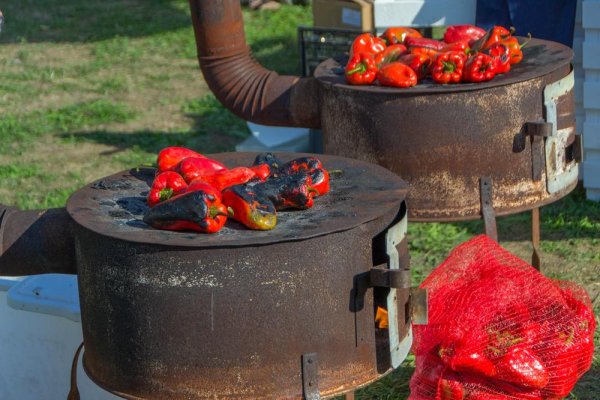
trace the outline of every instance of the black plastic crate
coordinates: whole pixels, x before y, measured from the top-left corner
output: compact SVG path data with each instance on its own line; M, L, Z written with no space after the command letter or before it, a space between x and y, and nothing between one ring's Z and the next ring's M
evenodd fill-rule
M329 58L347 55L353 41L363 31L357 30L330 28L298 27L298 37L303 76L312 76L315 69L321 62Z

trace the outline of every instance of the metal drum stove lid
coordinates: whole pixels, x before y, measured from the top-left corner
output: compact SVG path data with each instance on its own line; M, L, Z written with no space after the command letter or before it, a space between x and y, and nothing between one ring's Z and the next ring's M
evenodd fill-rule
M273 230L267 231L250 230L230 219L222 230L214 234L207 234L191 232L178 232L154 229L145 224L142 219L147 208L146 199L156 169L142 168L125 171L97 180L74 193L67 202L67 211L77 224L102 235L131 242L198 248L231 247L272 244L281 242L302 240L348 230L398 210L406 197L407 185L400 177L380 166L346 158L319 154L315 156L322 161L324 168L331 172L331 189L329 193L316 199L312 209L283 211L278 212L277 225ZM257 153L223 153L210 156L230 167L251 165ZM283 162L308 154L288 153L275 153Z
M454 92L482 90L488 88L512 84L525 81L547 75L571 63L574 54L572 49L560 43L533 38L522 48L523 54L523 59L520 63L513 65L507 74L498 75L489 82L451 84L443 85L434 83L430 80L426 80L411 88L396 88L373 85L360 86L347 84L344 77L343 69L348 58L329 59L320 64L316 69L314 75L320 82L357 91L376 92L412 96L416 95L439 94ZM520 37L518 42L522 43L529 39Z

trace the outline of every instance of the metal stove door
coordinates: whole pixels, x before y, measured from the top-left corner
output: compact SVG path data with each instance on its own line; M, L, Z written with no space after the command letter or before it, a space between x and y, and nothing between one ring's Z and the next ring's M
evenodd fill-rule
M399 303L398 298L404 298L400 292L410 288L395 288L391 287L387 299L389 333L389 337L391 357L391 364L394 369L398 367L407 356L411 348L413 339L412 332L412 325L408 323L407 332L401 332L401 327L405 325L405 321L398 321L399 315L405 316L405 309L399 314ZM389 262L388 266L390 270L399 270L403 268L405 273L408 274L408 282L410 282L410 271L407 265L400 265L404 255L399 254L398 247L406 238L408 214L406 212L401 220L387 231L386 236L386 251L389 258Z
M551 132L545 141L545 153L547 177L547 191L550 193L555 193L560 191L571 185L574 181L578 179L579 169L579 164L576 160L568 161L567 154L568 142L575 133L573 126L563 129L558 130L558 118L557 103L559 98L570 93L574 88L574 70L571 73L560 80L548 85L544 89L544 104L546 116L546 122L551 124Z

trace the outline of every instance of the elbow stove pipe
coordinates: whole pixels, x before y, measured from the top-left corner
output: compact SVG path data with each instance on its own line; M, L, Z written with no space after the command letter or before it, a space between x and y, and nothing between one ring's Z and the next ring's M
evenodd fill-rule
M0 205L0 275L9 276L17 276L50 273L61 273L76 274L75 253L71 225L72 221L65 208L58 208L43 210L22 211L15 208Z
M317 81L313 78L303 78L296 76L282 76L263 67L254 60L246 43L240 0L189 0L197 47L199 63L206 82L219 101L240 118L253 122L268 125L320 128L319 101Z

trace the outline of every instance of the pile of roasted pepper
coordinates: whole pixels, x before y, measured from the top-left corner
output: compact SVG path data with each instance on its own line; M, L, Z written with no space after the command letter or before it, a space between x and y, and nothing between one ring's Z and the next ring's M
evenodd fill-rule
M221 163L195 151L181 147L167 147L160 151L157 158L157 172L147 197L149 209L144 216L144 222L157 229L214 233L222 229L229 217L251 229L260 230L269 230L275 228L277 221L277 211L285 209L307 209L313 206L315 197L325 195L330 188L328 171L324 168L320 160L314 157L303 157L284 163L271 153L262 153L257 156L252 166L241 166L229 169Z
M482 82L491 80L498 74L507 74L512 66L520 62L523 58L522 48L527 42L522 43L513 35L513 31L500 26L495 26L488 31L473 25L456 25L447 27L443 40L424 38L419 31L408 27L389 27L379 38L370 33L363 33L354 40L349 52L349 60L345 68L346 82L355 85L378 85L404 88L413 86L427 78L438 84L454 84L464 82Z

